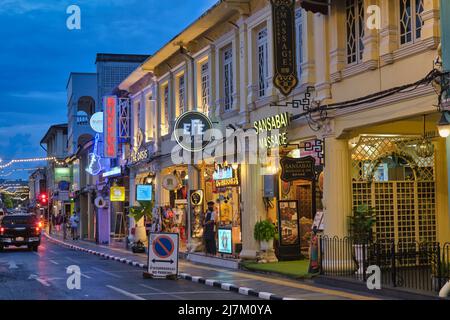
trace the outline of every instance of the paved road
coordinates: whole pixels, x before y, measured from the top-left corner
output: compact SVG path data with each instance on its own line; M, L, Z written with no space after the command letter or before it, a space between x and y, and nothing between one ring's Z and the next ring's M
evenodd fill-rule
M159 280L143 279L141 269L77 251L70 250L48 241L43 237L42 243L37 253L22 249L8 249L0 254L0 299L5 300L27 299L38 300L70 300L74 299L107 300L193 300L199 299L210 300L251 300L256 298L203 285L185 280ZM69 290L66 283L69 276L66 272L68 267L73 265L79 266L82 274L80 290Z

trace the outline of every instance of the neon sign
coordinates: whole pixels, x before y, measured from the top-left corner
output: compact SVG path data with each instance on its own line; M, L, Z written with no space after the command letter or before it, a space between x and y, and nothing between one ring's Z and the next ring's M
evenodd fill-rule
M101 171L102 170L101 161L100 163L101 158L99 154L98 153L98 144L100 136L101 135L97 134L96 133L93 153L89 153L88 157L89 161L88 169L87 167L85 171L94 176L98 175Z
M117 141L117 96L108 96L103 98L104 118L104 133L105 137L104 150L104 156L107 158L117 158L117 148L118 150Z

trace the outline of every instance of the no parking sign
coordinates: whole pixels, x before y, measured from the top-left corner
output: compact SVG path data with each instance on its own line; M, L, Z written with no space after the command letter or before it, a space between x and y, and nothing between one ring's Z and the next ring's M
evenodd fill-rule
M178 274L178 255L179 235L176 233L150 233L149 238L148 261L148 272L147 276L154 277L176 278Z

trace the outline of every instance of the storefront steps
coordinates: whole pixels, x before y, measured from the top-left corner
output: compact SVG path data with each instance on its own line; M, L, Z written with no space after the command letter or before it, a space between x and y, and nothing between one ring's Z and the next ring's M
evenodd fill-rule
M207 264L207 265L220 267L237 270L239 267L240 260L238 259L222 258L220 257L208 256L204 253L185 253L185 259L191 262L196 263Z

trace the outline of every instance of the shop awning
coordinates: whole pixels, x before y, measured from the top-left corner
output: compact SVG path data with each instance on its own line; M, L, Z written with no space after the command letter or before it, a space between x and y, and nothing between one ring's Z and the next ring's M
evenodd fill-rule
M306 10L306 11L310 11L314 13L320 13L326 15L328 14L329 2L331 2L331 0L300 0L300 6Z

